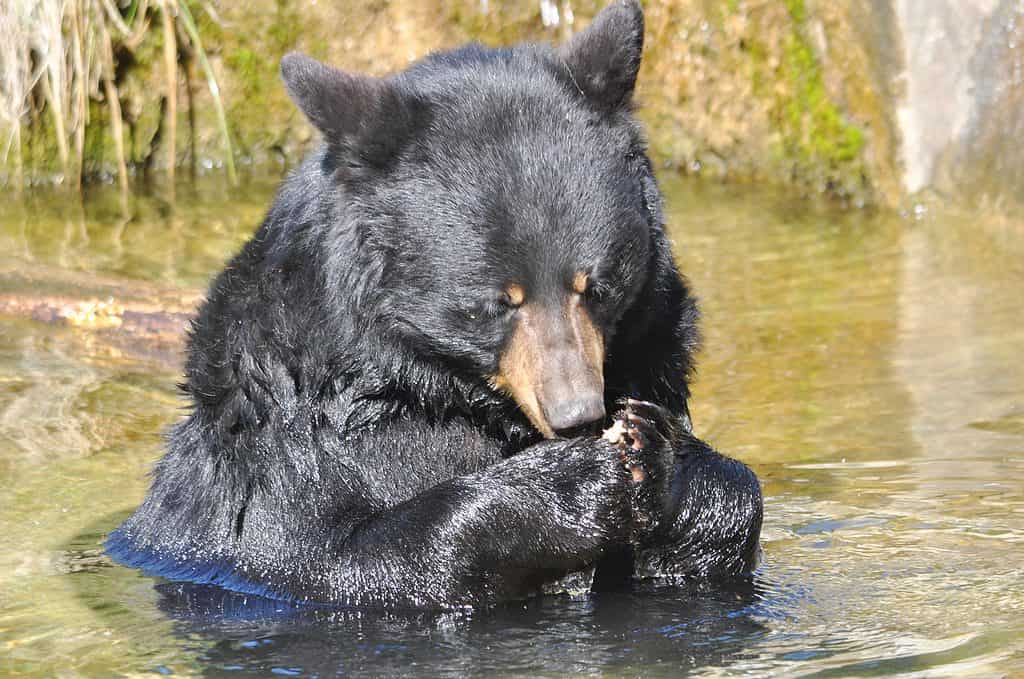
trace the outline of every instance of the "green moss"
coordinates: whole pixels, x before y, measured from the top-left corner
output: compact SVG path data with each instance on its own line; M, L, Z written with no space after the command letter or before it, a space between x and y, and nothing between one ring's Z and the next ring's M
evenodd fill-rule
M240 47L225 55L225 61L237 77L240 85L245 90L247 95L255 95L261 93L264 88L265 79L268 69L267 59L248 47Z
M786 0L787 10L794 23L793 31L788 35L783 45L782 75L790 85L788 98L780 104L780 131L783 137L784 153L806 166L823 165L826 171L840 169L845 166L854 173L859 173L858 161L865 144L864 132L858 126L848 121L829 96L824 83L821 64L803 34L806 9L803 0Z
M274 11L252 16L252 24L236 25L230 33L221 32L217 41L228 73L226 79L232 86L225 104L233 138L239 142L244 153L255 152L275 144L283 129L267 126L266 120L286 120L290 111L278 79L278 65L282 56L296 47L303 33L303 20L291 0L277 0L274 4Z
M56 132L48 111L42 111L40 115L31 126L22 129L22 157L24 170L27 176L49 176L64 171L60 164Z
M310 41L307 45L308 54L312 57L323 61L327 56L329 48L328 40L321 38Z
M89 117L90 123L85 129L83 152L83 174L95 173L102 170L108 149L113 149L113 141L110 129L110 123L109 110L104 102L89 100Z
M788 12L793 21L799 26L803 25L806 19L806 6L804 0L784 0Z

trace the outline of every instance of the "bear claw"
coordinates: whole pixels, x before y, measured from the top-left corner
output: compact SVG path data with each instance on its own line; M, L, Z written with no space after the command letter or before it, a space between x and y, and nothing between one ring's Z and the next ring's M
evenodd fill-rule
M633 482L637 484L644 482L647 478L643 460L635 456L643 453L651 447L668 438L662 429L670 430L671 426L666 423L663 409L651 403L627 398L623 403L625 407L615 415L612 425L604 431L602 438L618 448L620 461L631 474Z

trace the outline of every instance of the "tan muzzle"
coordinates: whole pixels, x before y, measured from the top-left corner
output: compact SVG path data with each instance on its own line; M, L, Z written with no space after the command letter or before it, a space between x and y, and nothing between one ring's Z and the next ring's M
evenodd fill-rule
M491 378L492 384L512 397L534 425L545 437L550 438L604 418L604 387L603 378L604 338L594 325L578 295L570 295L561 309L551 309L528 302L519 308L517 325L499 363L499 372Z

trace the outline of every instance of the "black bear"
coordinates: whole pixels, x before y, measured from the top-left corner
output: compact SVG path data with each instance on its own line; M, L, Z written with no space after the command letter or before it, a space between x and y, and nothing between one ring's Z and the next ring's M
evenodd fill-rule
M746 467L715 452L691 434L687 405L693 353L698 342L698 309L671 257L657 188L631 104L643 40L643 16L637 0L621 0L602 11L586 29L558 48L531 43L497 50L474 45L430 55L398 75L379 79L342 72L293 53L280 66L289 94L323 136L323 145L286 179L261 228L214 282L190 332L185 384L192 411L173 428L143 505L108 538L107 550L117 561L166 577L292 600L371 606L436 607L474 605L527 596L571 573L596 568L594 586L609 587L650 575L714 578L748 574L757 561L763 503L757 479Z

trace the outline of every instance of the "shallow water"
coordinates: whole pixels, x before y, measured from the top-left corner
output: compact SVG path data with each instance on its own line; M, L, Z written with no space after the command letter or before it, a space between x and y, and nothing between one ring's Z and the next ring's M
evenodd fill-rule
M255 227L273 191L273 179L256 179L237 190L205 178L197 188L179 186L175 202L157 193L121 201L108 189L95 190L82 207L56 193L40 192L0 203L0 533L0 674L109 676L142 673L317 676L352 673L446 675L557 675L570 672L624 676L751 674L858 676L891 674L987 676L1024 673L1024 299L1024 224L931 210L919 218L842 211L776 191L675 182L666 187L677 255L703 301L706 342L695 392L694 422L699 434L756 469L766 489L765 563L746 591L686 591L658 588L579 598L551 597L474 613L424 614L292 610L270 602L156 581L106 561L99 542L140 500L165 427L182 413L177 391L180 329L207 279Z

